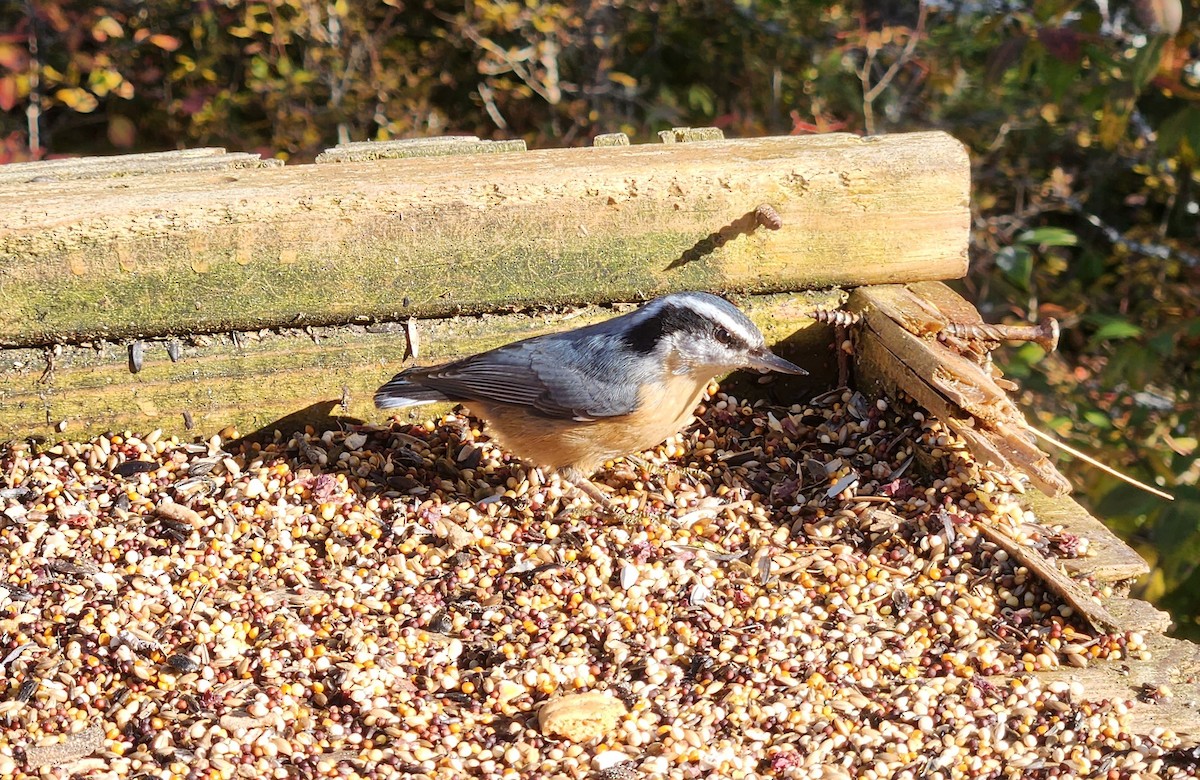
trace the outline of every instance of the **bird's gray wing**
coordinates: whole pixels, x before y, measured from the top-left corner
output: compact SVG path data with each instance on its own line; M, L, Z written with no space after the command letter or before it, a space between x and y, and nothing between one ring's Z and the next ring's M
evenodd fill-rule
M635 410L638 400L638 385L622 361L613 357L614 351L606 348L605 335L589 339L566 339L550 336L523 341L444 365L404 372L405 378L440 392L452 399L465 402L471 399L520 405L541 416L584 421L628 414Z

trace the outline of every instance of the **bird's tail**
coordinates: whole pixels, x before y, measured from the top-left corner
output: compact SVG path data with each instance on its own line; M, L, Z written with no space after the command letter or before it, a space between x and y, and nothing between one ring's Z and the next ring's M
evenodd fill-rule
M404 408L442 401L450 400L445 396L437 391L411 381L406 375L408 371L398 374L376 390L374 397L375 407L382 410Z

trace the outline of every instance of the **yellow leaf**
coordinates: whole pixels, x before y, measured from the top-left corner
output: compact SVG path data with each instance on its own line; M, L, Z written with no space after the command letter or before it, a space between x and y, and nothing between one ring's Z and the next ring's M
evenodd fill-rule
M638 82L636 78L628 74L617 71L613 71L608 74L609 80L629 89L634 89L638 86Z
M94 95L81 88L75 87L58 89L54 95L61 103L72 110L82 113L89 113L98 107L98 101Z
M121 74L114 70L110 69L100 69L92 71L89 75L89 88L93 93L99 97L103 97L113 90L120 86L124 79Z
M1114 149L1125 134L1129 119L1129 113L1121 107L1106 103L1099 125L1098 134L1101 145L1106 149Z
M119 38L124 37L124 31L120 24L110 16L104 16L92 26L92 34L95 40L99 42L103 42L110 38Z

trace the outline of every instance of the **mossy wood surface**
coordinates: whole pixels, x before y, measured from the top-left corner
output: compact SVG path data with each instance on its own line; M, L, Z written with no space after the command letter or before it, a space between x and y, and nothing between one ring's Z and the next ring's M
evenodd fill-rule
M408 365L440 362L543 333L573 328L615 315L610 307L586 307L571 312L456 317L415 322L419 345L419 359L406 361L406 325L350 326L240 333L236 344L229 334L182 340L179 362L171 362L165 341L146 341L141 372L131 373L127 347L109 342L100 348L66 347L54 360L54 370L46 375L46 349L0 349L0 441L32 435L78 440L105 431L161 429L184 436L208 436L229 425L245 434L291 416L281 427L332 414L351 419L381 421L386 416L373 408L372 394L379 385ZM804 397L826 387L834 373L831 329L806 318L817 307L837 307L845 295L838 290L784 295L755 296L738 301L780 351L811 371L812 379L755 387L758 394L786 386L786 398ZM421 420L433 414L428 406L414 411ZM190 415L194 429L185 430L184 411ZM343 387L349 404L342 410Z
M0 189L0 346L25 346L292 326L326 325L640 299L669 290L692 289L762 292L961 277L967 269L969 164L963 145L941 132L867 138L837 135L552 150L202 172L149 173L73 182L34 176ZM688 262L680 262L686 251L767 203L782 217L782 229L758 228Z

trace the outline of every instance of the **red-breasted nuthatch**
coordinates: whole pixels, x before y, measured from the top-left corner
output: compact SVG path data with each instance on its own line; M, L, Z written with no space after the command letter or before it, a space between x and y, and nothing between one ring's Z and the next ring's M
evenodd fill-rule
M609 502L587 478L605 461L653 447L688 425L707 386L714 377L740 367L806 375L807 371L770 352L760 331L736 306L721 298L704 292L683 292L660 297L632 312L574 330L530 338L446 364L406 369L381 386L373 396L378 409L397 409L439 401L456 401L487 422L489 433L514 454L536 465L556 470L602 504Z

